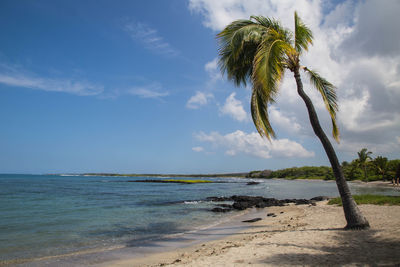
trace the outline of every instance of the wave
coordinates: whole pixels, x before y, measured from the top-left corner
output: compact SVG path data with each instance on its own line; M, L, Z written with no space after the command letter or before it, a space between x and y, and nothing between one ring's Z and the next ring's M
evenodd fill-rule
M200 201L185 201L182 203L187 204L194 205L204 202L202 201L198 200Z

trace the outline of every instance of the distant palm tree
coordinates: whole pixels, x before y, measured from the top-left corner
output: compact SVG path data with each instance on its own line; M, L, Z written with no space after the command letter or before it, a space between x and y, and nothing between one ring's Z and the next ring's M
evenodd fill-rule
M305 94L300 76L300 70L304 71L308 76L312 85L320 92L331 118L333 129L333 137L338 141L339 133L336 123L336 112L338 108L335 87L316 72L300 65L300 57L303 51L307 50L312 41L313 37L311 30L304 24L295 12L294 16L295 28L294 33L282 27L279 21L261 16L251 16L249 20L238 20L233 22L217 35L219 42L219 65L223 73L238 86L250 81L252 85L251 112L254 124L260 135L268 138L275 137L275 133L271 126L268 115L268 106L273 103L277 94L286 69L292 72L296 81L298 93L305 103L314 132L320 140L330 161L342 201L348 229L361 228L369 228L369 223L359 210L351 194L335 152L329 140L321 127L311 99Z
M359 168L360 166L363 170L364 175L364 179L367 183L368 182L367 171L367 163L372 159L370 155L372 154L372 152L367 150L367 148L363 148L361 151L357 152L358 156L357 163L358 161Z
M384 177L386 173L387 169L388 158L380 156L379 156L375 158L373 162L378 171L382 176L382 180L384 180Z

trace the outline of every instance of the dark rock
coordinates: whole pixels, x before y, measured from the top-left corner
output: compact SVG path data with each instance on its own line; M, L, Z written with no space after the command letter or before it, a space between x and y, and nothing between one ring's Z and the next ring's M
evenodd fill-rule
M262 220L261 218L253 218L255 219L245 220L241 222L246 222L250 223L255 222Z
M297 205L310 204L311 204L311 201L306 199L296 199L294 203Z
M276 214L273 213L268 213L267 216L272 216Z
M218 202L227 201L231 201L232 199L232 197L207 197L206 199L207 201Z
M233 209L221 208L217 207L215 208L214 208L210 211L215 212L222 212L223 213L231 211Z
M207 200L215 202L230 201L235 202L231 205L227 204L219 204L218 207L213 209L212 211L217 212L226 212L232 210L244 210L248 208L252 208L254 207L258 208L262 208L274 206L283 206L289 203L294 203L297 205L302 205L306 204L311 205L315 205L315 203L319 199L324 199L324 197L320 197L314 198L310 200L304 199L288 199L280 200L273 198L266 198L259 196L239 196L235 195L230 197L208 197Z
M255 185L259 184L259 182L249 182L245 185Z
M329 200L330 198L331 197L323 196L319 196L312 198L309 200L320 201Z
M237 202L233 202L235 203L231 206L235 209L240 210L244 210L248 208L252 207L252 204L248 202L244 201L241 201Z

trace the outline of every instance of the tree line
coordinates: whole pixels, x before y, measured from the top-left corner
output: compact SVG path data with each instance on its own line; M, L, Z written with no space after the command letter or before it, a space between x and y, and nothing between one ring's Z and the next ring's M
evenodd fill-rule
M370 155L374 154L368 149L364 148L357 152L357 157L350 162L344 160L341 165L346 180L361 180L367 182L381 180L383 181L395 179L396 169L400 163L400 159L396 159L390 160L386 157L382 156L378 156L374 158ZM297 179L311 179L334 180L335 178L331 167L323 166L304 166L302 167L295 167L282 169L273 171L269 170L259 171L253 171L248 174L247 177L252 178L274 178Z

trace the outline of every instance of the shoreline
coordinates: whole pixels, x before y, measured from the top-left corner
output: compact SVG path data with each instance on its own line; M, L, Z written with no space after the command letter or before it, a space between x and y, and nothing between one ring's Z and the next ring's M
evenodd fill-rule
M221 220L185 232L173 234L168 234L156 239L146 241L136 245L117 245L112 247L98 248L85 250L64 254L39 257L40 258L28 258L0 261L0 266L27 266L31 267L48 266L55 266L59 265L66 266L108 266L111 262L124 260L133 261L143 261L143 254L147 257L164 253L171 253L177 250L186 249L200 244L209 242L233 235L251 228L253 224L241 222L245 220L251 219L257 216L262 216L266 209L252 208L241 211L236 211L230 215L222 218Z
M0 266L16 265L17 266L39 266L48 265L53 266L62 263L69 266L110 266L111 263L119 265L126 261L129 262L129 266L160 266L159 257L171 257L175 260L182 260L177 256L176 251L183 251L182 254L188 249L195 247L200 251L202 247L198 247L200 242L212 247L216 239L229 239L237 236L249 234L247 230L254 228L264 227L263 223L274 222L274 219L265 215L275 210L279 211L278 218L285 217L279 213L284 210L278 210L286 207L269 207L264 209L253 209L235 213L222 218L217 223L213 222L205 227L176 234L172 234L156 240L151 240L142 245L125 245L84 250L62 255L47 256L34 259L22 259L0 262ZM358 181L354 183L370 187L384 186L394 189L388 182L371 182L367 183ZM249 224L241 224L241 227L237 227L241 220L252 219L256 217L261 217L263 221ZM216 229L219 224L223 228L231 228L231 231L220 231L223 229ZM344 217L340 207L339 212L335 217ZM283 231L277 225L271 224L270 227ZM400 213L397 208L396 214L400 219ZM136 262L140 262L140 265L131 265ZM296 206L297 207L310 207L307 205ZM154 255L165 255L163 256L157 256L153 259ZM322 182L327 182L323 180L316 180ZM305 179L297 179L300 181ZM168 261L164 263L172 263ZM245 214L248 217L244 218ZM145 258L142 257L145 253Z
M271 207L262 211L265 212L275 213L277 217L268 217L264 215L262 220L255 223L249 228L223 238L171 251L147 255L141 258L121 259L96 265L101 266L123 267L128 266L246 266L250 264L258 266L314 266L341 265L379 265L394 266L400 264L400 257L397 253L400 249L400 206L389 206L359 205L361 210L371 223L371 229L360 231L344 231L345 221L342 208L334 205L327 205L327 201L319 202L316 206L304 205L291 205L280 207Z

